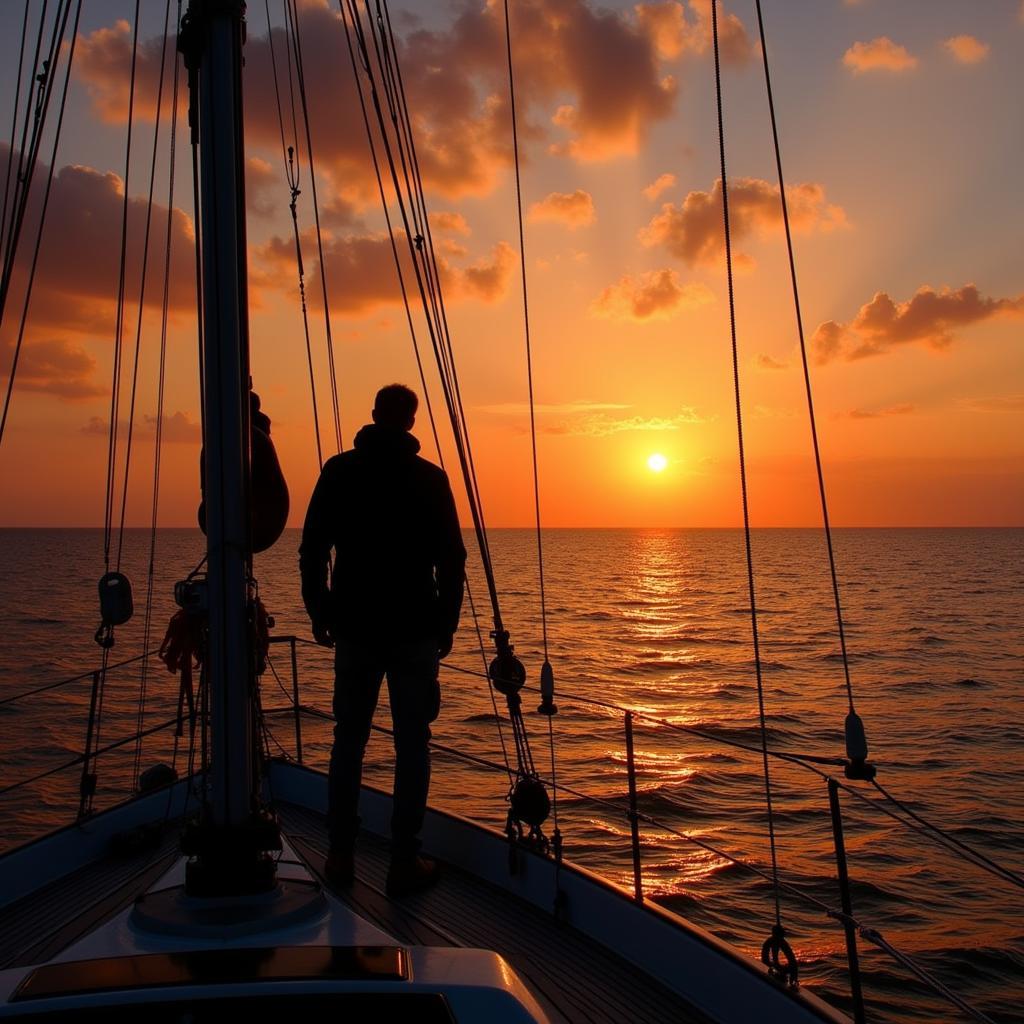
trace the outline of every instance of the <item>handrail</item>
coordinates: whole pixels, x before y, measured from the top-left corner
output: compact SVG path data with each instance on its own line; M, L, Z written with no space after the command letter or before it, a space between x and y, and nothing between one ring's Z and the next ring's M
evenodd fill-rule
M156 733L178 723L179 719L175 717L155 726L139 731L112 743L106 745L89 754L81 754L69 761L17 782L0 788L0 796L42 780L60 772L82 764L88 759L92 759L139 739Z
M1024 886L1024 880L920 817L919 826L822 770L818 765L845 767L847 760L768 749L768 755L799 766L827 783L833 828L841 911L790 883L780 880L782 890L810 904L843 927L846 937L852 1003L857 1024L866 1020L861 989L856 939L858 935L887 953L933 991L976 1020L992 1023L989 1018L951 991L908 956L889 944L876 929L866 928L853 916L849 878L845 866L845 849L838 793L841 789L912 830L933 839L946 850L1007 881ZM631 793L635 793L635 763L630 736L634 719L756 754L764 752L760 748L695 727L672 722L651 713L562 690L559 698L575 703L603 708L623 714L627 751L627 775ZM643 901L640 837L636 827L640 820L771 881L773 877L765 870L637 810L634 798L625 809L625 815L631 823L633 870L635 899ZM333 721L332 713L298 702L296 642L314 646L314 642L298 637L281 638L275 642L291 642L295 719L303 713ZM430 746L437 751L496 771L501 765L432 741ZM602 804L621 814L624 809L612 801L582 792L551 779L553 789ZM484 673L443 662L445 669L481 678ZM373 724L373 730L391 735L391 730ZM879 787L888 799L899 807L899 801Z
M964 1001L913 960L882 937L881 933L860 923L852 913L837 791L841 789L906 827L937 842L941 847L990 873L1024 889L1024 879L957 839L909 809L883 787L877 787L886 799L915 819L909 821L877 801L826 773L815 765L845 766L845 760L768 749L768 755L803 767L827 783L833 824L842 908L838 910L789 882L778 883L785 892L823 911L826 917L842 925L846 934L855 1016L858 1023L865 1019L860 995L856 935L876 946L912 973L921 982L974 1019L990 1023L990 1018ZM551 780L554 789L623 813L631 823L634 893L638 903L644 900L641 866L641 847L638 825L641 821L771 881L773 877L755 863L738 857L636 809L635 762L632 746L633 720L646 722L753 753L762 754L761 749L706 730L673 722L646 711L633 709L611 702L560 690L560 699L622 713L626 733L627 765L630 799L625 809L617 803ZM297 645L318 646L315 642L295 635L270 636L269 644L289 644L293 688L290 695L271 663L272 672L291 705L264 709L263 716L293 715L298 763L302 763L301 717L305 714L332 721L333 713L299 701ZM106 745L90 755L82 754L62 764L0 789L0 797L46 778L179 723L180 715ZM492 770L505 772L505 766L431 740L431 746L435 751ZM94 670L0 700L0 706L90 678ZM117 668L136 663L156 653L153 649L109 666ZM475 676L484 674L445 663L445 669ZM393 736L392 730L373 724L372 730Z
M842 876L840 880L843 909L838 910L792 883L779 879L779 885L782 890L823 912L825 917L841 925L848 934L852 930L882 951L912 974L935 994L945 999L968 1016L985 1024L995 1024L989 1016L971 1005L933 976L913 959L886 940L878 930L865 925L850 913L849 879ZM631 821L643 822L679 838L757 875L767 882L772 882L772 875L754 862L736 857L718 847L679 830L648 814L635 811L632 803L623 806L610 799L583 792L558 781L552 785L562 792L600 804L622 814ZM437 752L504 774L504 766L488 759L430 740L430 747ZM854 942L851 960L851 986L857 1021L865 1020L860 993L860 981ZM313 705L301 705L301 712L325 721L333 721L333 713ZM373 731L386 735L394 735L392 730L374 723L371 727ZM275 708L276 713L291 712L291 708ZM638 854L639 844L633 843L633 850ZM639 903L643 899L641 890L637 895ZM840 813L836 802L833 813Z
M31 690L25 691L0 699L0 707L13 703L20 700L69 685L73 683L92 678L97 669L90 669L84 673L35 688ZM155 648L113 664L108 665L106 670L109 671L135 663L157 654L159 650Z

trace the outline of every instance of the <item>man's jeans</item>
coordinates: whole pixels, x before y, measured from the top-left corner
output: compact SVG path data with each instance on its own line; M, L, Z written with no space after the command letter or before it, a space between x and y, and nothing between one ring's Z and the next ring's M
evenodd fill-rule
M413 857L419 848L418 834L422 828L430 780L429 723L436 719L440 705L437 643L431 639L386 644L338 639L335 650L335 688L333 706L336 722L328 783L328 826L332 848L352 848L359 828L358 806L363 758L383 678L387 677L396 758L392 823L393 856Z

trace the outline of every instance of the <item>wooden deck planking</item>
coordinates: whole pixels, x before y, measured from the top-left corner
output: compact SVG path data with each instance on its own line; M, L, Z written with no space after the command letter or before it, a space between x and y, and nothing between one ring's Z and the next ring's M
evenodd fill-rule
M705 1017L644 973L569 926L555 923L550 915L462 871L446 866L442 880L436 888L396 903L383 895L388 863L388 843L378 837L363 834L357 852L357 881L351 890L336 893L357 911L403 942L414 942L422 927L435 935L429 944L455 944L498 951L517 969L554 1021L624 1024L705 1022ZM292 804L278 806L283 828L316 872L321 872L328 842L323 816Z

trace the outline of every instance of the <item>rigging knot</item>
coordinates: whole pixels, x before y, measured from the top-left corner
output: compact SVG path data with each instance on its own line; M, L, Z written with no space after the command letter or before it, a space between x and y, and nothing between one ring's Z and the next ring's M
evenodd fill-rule
M101 623L94 635L94 640L99 646L105 650L112 648L115 642L112 626L106 623Z
M414 243L416 247L417 251L422 252L424 247L425 241L425 237L421 234L417 234L414 238Z
M798 979L798 966L796 957L785 936L785 931L781 923L773 926L771 935L763 944L761 954L761 960L767 966L770 977L783 982L789 988L797 988L799 984Z

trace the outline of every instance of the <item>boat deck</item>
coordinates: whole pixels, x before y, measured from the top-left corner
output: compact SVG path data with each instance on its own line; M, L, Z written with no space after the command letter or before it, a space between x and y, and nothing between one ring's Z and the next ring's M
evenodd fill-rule
M350 890L331 890L357 913L404 943L482 948L497 951L512 964L555 1024L593 1022L597 1024L704 1022L709 1019L636 968L571 927L556 923L553 917L495 887L451 866L444 866L443 878L434 889L398 902L384 895L389 853L386 840L363 833L357 850L356 881ZM289 803L277 804L283 831L301 857L328 888L322 872L328 846L324 816Z
M405 944L482 948L497 951L511 963L555 1024L635 1024L673 1022L700 1024L709 1019L639 970L573 928L556 922L552 916L461 870L446 865L439 885L430 891L397 902L384 894L389 853L386 840L364 833L357 852L357 880L351 889L331 891L361 916ZM91 930L132 904L164 873L178 854L178 830L172 825L147 849L103 857L0 911L0 968L31 965L50 959ZM311 872L329 889L323 870L327 841L323 815L289 803L277 806L283 832Z
M93 929L129 906L162 876L179 855L180 829L172 825L165 828L151 845L134 851L108 855L88 863L64 877L0 909L0 969L41 963L53 957Z

